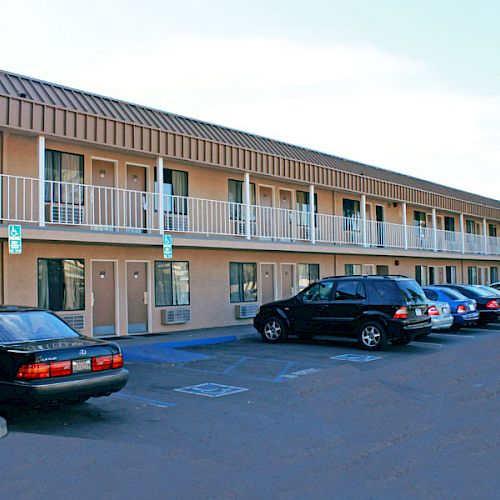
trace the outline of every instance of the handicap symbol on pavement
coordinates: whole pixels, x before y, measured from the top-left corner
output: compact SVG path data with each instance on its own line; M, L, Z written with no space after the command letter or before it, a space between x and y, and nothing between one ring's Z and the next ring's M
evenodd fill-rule
M174 390L178 392L200 395L210 397L219 397L246 391L249 389L238 387L230 386L214 383L205 383L198 385L175 389Z
M363 355L359 354L344 354L342 355L334 356L329 359L332 359L356 362L366 362L373 361L382 358L378 356Z

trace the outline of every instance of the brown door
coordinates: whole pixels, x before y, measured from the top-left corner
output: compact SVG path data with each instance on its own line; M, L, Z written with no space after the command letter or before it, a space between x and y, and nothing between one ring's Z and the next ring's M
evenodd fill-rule
M283 264L281 267L281 298L286 299L292 297L294 294L294 266L291 264Z
M93 336L116 335L115 298L115 267L114 262L108 261L92 261L92 297L93 319Z
M273 192L270 187L260 186L259 189L259 203L260 207L265 207L260 209L260 214L257 219L260 231L257 233L261 236L270 238L275 236L275 231L274 216L272 208L273 204Z
M127 302L128 334L139 333L148 333L148 318L147 295L147 263L143 262L127 262Z
M285 190L279 190L279 207L284 210L280 210L279 219L279 223L278 232L280 239L292 239L292 213L289 211L292 210L292 192Z
M92 183L94 187L91 193L93 213L92 225L109 229L111 227L119 224L119 222L116 217L115 205L117 197L115 193L111 188L115 185L114 180L115 176L114 167L114 163L101 160L92 160ZM120 225L122 225L123 221L120 221Z
M261 272L262 294L262 304L266 304L275 300L274 275L274 265L270 264L261 264Z
M127 165L127 186L128 192L125 198L125 203L122 202L125 215L125 223L127 230L132 231L136 230L140 231L146 229L146 211L147 209L145 196L146 186L146 169L143 167Z

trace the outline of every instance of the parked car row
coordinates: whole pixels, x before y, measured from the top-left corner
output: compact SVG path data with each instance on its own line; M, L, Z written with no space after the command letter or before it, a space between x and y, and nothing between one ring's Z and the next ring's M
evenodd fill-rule
M500 319L500 292L489 287L462 285L445 285L422 287L413 279L397 275L380 276L337 276L324 278L308 287L292 298L262 305L254 319L254 326L266 342L284 342L290 334L306 339L317 335L344 336L356 339L361 347L368 350L382 350L389 342L396 345L404 345L416 338L428 335L434 330L458 329L476 324L485 325Z

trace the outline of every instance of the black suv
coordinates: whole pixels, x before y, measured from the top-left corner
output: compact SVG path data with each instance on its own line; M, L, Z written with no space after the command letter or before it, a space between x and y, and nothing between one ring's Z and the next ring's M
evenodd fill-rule
M412 341L416 336L427 335L431 329L431 320L425 313L427 309L425 293L415 280L400 276L340 276L325 278L311 285L292 298L262 305L254 320L254 325L266 342L276 342L285 341L288 335L296 335L300 337L310 337L314 335L337 335L357 338L360 346L368 350L378 350L384 348L390 340L395 345L404 345Z

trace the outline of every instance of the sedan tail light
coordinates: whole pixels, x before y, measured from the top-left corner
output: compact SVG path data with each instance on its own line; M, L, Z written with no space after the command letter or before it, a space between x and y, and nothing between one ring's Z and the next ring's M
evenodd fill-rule
M493 309L498 309L499 307L497 300L491 300L486 304L486 308Z
M19 379L35 379L50 378L50 363L40 363L38 364L32 364L22 365L19 369L16 378Z
M439 312L436 306L432 305L428 308L427 313L430 316L439 316Z
M466 313L466 309L464 305L459 305L457 309L457 313L461 314L465 314Z
M50 365L50 377L55 377L60 376L71 375L72 371L72 368L71 361L59 361L55 362L51 362Z
M97 371L106 370L112 368L113 362L113 356L111 355L104 355L106 356L93 357L92 360L92 371Z
M114 354L112 358L112 368L114 369L123 367L123 358L122 354Z
M406 306L404 306L397 309L393 316L394 319L407 319L408 317L408 310Z

